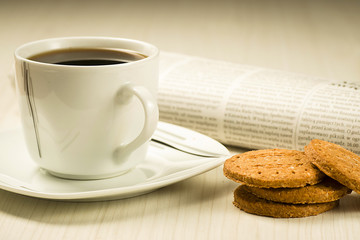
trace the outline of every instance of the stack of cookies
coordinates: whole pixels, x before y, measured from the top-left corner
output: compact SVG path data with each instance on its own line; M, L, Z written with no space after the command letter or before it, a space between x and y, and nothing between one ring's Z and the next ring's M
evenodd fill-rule
M234 192L234 205L244 211L250 213L259 215L283 218L303 217L316 215L334 208L339 204L339 199L349 193L353 190L360 193L360 157L338 145L324 141L315 139L310 142L305 148L304 152L295 150L279 149L271 149L252 151L237 155L227 159L224 165L224 175L235 182L243 183Z

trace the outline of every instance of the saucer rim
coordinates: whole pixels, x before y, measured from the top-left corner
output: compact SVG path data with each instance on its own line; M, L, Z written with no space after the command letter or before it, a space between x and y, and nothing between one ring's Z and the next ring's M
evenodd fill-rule
M89 201L110 200L123 199L137 196L145 194L166 186L179 182L198 175L211 170L220 166L229 156L220 156L222 157L204 158L210 161L178 171L172 173L168 175L159 176L148 181L141 182L134 185L128 186L86 191L70 192L65 193L59 192L60 193L38 191L23 187L19 187L13 186L2 181L0 181L0 189L10 192L30 197L53 200L76 201ZM0 136L12 132L17 132L18 134L22 134L21 128L15 128L0 132ZM24 161L30 161L28 159Z
M155 191L159 189L179 182L201 174L216 168L220 166L226 159L221 158L217 158L216 164L213 162L206 167L202 166L206 164L204 164L191 168L168 175L166 176L171 177L164 180L156 181L157 179L149 183L141 183L137 185L122 187L89 191L66 193L50 193L32 190L24 188L16 187L5 184L7 183L0 182L0 189L10 192L30 197L52 200L75 201L94 201L117 200L129 198L138 196L146 194ZM194 172L184 175L179 175L191 170Z

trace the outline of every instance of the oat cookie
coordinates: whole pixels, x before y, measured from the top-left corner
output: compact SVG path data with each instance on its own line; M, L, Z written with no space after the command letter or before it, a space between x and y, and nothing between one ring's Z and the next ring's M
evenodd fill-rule
M324 212L332 209L339 204L339 200L333 201L334 202L311 204L293 204L273 202L265 199L259 198L245 190L244 185L240 185L234 192L234 200L233 204L240 209L246 212L253 214L278 218L294 218L312 216L317 215Z
M305 152L307 156L311 159L313 164L317 166L322 172L344 185L358 193L360 193L360 157L354 153L336 144L321 140L313 139L305 148Z
M347 194L351 193L351 190L345 186L332 179L327 177L320 183L299 188L260 188L245 186L242 187L247 191L257 196L258 197L276 202L288 203L297 204L322 203L334 201L339 199Z
M237 182L244 183L250 186L266 188L302 187L308 184L311 185L318 183L323 179L324 174L315 167L311 163L304 153L304 152L294 150L278 149L269 149L265 150L250 151L245 153L236 155L226 160L224 167L224 175L230 179Z

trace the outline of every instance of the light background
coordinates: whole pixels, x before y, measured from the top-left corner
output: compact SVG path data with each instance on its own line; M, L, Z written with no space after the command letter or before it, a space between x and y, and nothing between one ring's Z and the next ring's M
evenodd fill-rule
M353 73L356 73L359 80L360 50L360 2L347 0L343 1L329 0L300 1L290 0L190 0L176 1L154 0L150 1L94 0L83 1L75 0L57 0L9 1L1 0L0 5L0 37L1 67L8 66L16 47L29 41L52 37L87 35L125 37L148 41L158 46L161 50L178 52L248 64L276 68L345 80L353 80Z

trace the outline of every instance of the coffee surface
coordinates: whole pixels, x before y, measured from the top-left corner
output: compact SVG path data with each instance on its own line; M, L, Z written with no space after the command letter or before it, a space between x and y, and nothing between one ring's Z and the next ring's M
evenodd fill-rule
M30 60L46 63L57 64L61 65L84 66L94 66L105 65L122 64L126 63L140 60L146 58L147 56L137 52L118 49L96 48L71 48L69 49L61 49L45 52L29 57Z

